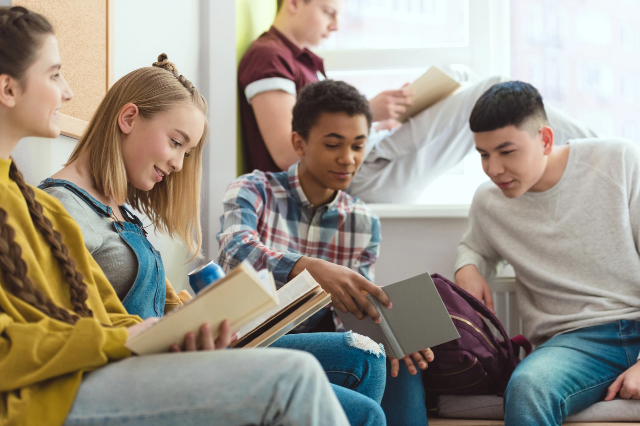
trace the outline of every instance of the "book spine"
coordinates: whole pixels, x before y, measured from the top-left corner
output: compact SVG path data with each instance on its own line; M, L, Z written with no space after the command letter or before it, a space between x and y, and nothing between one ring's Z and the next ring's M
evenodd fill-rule
M378 324L383 332L390 346L394 356L399 359L405 357L406 355L403 350L395 336L391 327L385 315L384 310L385 309L377 299L371 295L367 295L367 297L374 305L378 311L381 317L381 322Z

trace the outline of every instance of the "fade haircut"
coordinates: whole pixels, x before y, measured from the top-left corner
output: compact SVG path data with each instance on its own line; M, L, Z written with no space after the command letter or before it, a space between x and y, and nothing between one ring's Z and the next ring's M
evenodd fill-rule
M471 131L475 133L492 131L512 125L521 130L529 130L532 134L537 132L541 126L548 125L548 121L544 108L542 97L536 88L527 83L516 80L497 84L488 89L477 101L472 111L469 122Z
M365 115L369 129L373 120L373 115L368 100L354 87L342 81L324 80L307 85L299 94L293 110L292 130L296 132L306 141L312 128L322 113L345 113L351 117Z
M285 0L277 0L277 9L275 10L279 11L284 1ZM304 2L308 4L311 0L304 0Z

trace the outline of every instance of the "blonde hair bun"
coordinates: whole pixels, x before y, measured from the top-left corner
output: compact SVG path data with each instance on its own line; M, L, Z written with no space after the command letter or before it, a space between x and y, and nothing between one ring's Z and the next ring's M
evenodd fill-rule
M175 64L172 62L168 60L168 55L165 53L163 53L158 56L158 61L153 63L152 66L155 67L161 68L171 72L177 77L179 76L178 70Z

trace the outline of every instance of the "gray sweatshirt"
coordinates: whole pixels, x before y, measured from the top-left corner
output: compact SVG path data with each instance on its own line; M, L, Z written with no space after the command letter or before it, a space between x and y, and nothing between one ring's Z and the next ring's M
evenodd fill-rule
M99 265L114 288L119 298L123 300L135 282L138 270L138 261L135 253L114 229L113 223L109 218L99 215L85 202L71 191L62 187L49 187L44 191L58 199L81 228L86 247Z
M499 262L506 261L512 265L516 273L517 297L526 336L535 344L539 344L558 334L580 328L610 323L621 319L640 320L640 149L626 140L579 139L569 141L570 151L567 165L561 180L549 190L539 193L527 193L515 199L506 198L493 182L484 183L475 194L469 214L469 227L459 246L456 270L468 264L474 264L487 280L494 275Z

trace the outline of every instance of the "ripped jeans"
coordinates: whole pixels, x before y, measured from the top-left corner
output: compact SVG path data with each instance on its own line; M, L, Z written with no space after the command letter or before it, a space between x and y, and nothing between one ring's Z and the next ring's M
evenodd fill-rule
M344 333L316 333L285 335L274 343L270 347L301 350L314 355L324 369L327 376L348 418L351 425L386 425L385 417L380 405L385 386L386 368L384 351L379 345L368 338L350 332Z

